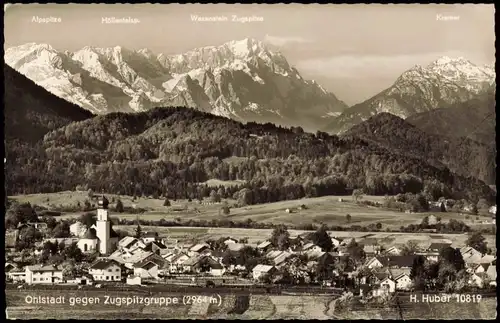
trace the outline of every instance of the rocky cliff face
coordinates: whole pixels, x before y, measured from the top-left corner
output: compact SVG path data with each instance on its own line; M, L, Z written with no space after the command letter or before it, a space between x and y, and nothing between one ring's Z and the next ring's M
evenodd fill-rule
M245 39L240 41L232 41L219 46L202 47L179 55L156 55L147 49L132 51L121 47L105 48L86 47L74 53L57 51L49 45L32 43L7 49L5 56L6 63L54 94L98 114L103 114L116 111L137 112L164 105L181 105L242 121L271 122L287 126L301 126L307 130L315 131L325 126L348 107L314 81L304 80L296 69L290 66L282 53L270 51L262 42L252 39Z

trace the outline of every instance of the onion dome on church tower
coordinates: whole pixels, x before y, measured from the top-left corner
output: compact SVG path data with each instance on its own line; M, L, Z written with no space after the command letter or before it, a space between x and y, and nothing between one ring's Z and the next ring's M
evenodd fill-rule
M103 209L107 209L109 204L109 202L107 198L103 195L100 198L99 196L98 203L98 207Z

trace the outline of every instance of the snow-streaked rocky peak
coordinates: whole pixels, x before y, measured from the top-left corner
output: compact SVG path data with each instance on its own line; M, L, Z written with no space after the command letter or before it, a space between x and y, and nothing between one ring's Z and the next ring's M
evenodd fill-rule
M300 126L316 131L318 122L325 122L348 107L316 82L303 79L297 70L289 65L286 59L280 52L269 50L262 41L246 38L242 40L231 41L215 46L206 46L175 55L155 54L150 49L131 50L118 46L103 48L86 46L75 52L58 52L48 45L31 43L6 50L7 63L56 95L99 114L117 111L132 112L143 111L156 106L186 106L244 121L274 122L279 124Z
M400 117L404 119L414 114L454 105L469 100L491 88L495 81L495 70L489 66L479 66L462 57L454 58L443 56L424 67L418 65L404 72L392 86L369 99L348 109L326 129L327 131L342 132L374 115L383 112L387 112Z

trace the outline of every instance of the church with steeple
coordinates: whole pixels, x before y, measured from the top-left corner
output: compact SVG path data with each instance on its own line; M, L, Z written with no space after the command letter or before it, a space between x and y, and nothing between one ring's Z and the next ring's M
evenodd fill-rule
M85 253L99 252L101 256L107 256L116 250L118 244L119 238L118 234L112 229L108 211L109 200L103 195L98 198L97 218L96 223L89 228L78 221L70 226L70 232L79 238L77 242L78 247Z
M111 227L111 222L109 218L108 208L109 202L107 198L103 194L98 200L97 218L96 225L96 236L98 240L97 249L101 255L108 255L112 253L116 248L118 241L118 236Z

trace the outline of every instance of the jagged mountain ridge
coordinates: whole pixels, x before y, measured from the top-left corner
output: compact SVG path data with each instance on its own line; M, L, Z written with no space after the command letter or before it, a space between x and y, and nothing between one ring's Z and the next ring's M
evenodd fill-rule
M287 126L301 126L305 129L316 130L328 123L348 106L314 81L304 80L296 69L289 65L286 59L281 53L268 50L262 42L252 39L225 43L220 46L203 47L177 55L156 55L147 49L133 51L118 46L111 48L98 48L87 46L76 52L59 52L47 44L27 44L7 49L5 55L5 62L54 94L97 114L113 112L136 112L145 111L155 106L185 106L241 121L271 122Z
M425 67L417 66L403 73L392 86L384 90L371 98L348 109L323 130L333 133L341 133L377 114L383 112L387 112L405 119L413 115L446 107L451 107L471 99L488 91L495 82L495 69L489 65L483 66L477 66L463 58L456 58L442 57Z
M448 137L441 134L429 134L399 117L386 112L382 112L361 123L354 126L340 137L357 137L367 141L377 143L390 150L404 154L416 156L425 160L430 164L436 167L447 167L454 172L463 176L472 176L490 184L495 183L496 175L496 147L475 141L468 138L454 136Z

